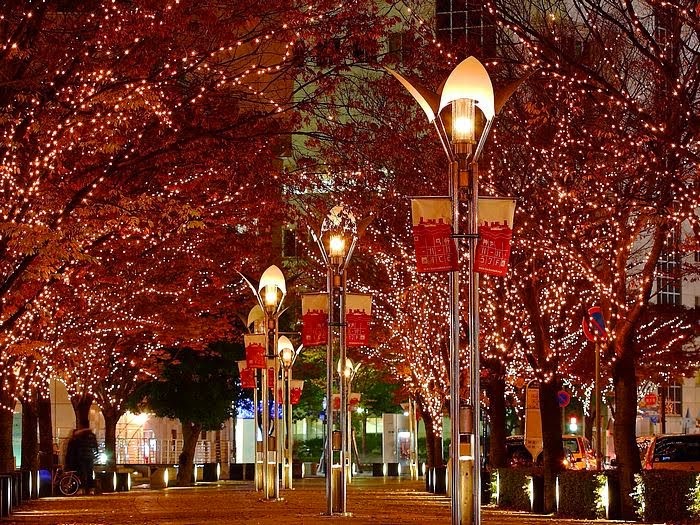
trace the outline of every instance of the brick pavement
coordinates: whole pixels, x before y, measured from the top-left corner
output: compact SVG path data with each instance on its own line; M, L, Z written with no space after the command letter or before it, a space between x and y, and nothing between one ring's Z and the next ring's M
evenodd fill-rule
M265 501L253 490L251 482L221 482L217 484L204 484L191 488L172 488L161 490L135 489L130 492L65 498L48 498L27 502L1 525L197 525L201 524L214 525L250 524L261 525L304 525L336 523L359 524L448 524L450 520L449 498L425 493L423 482L402 479L356 478L349 487L348 508L353 516L330 518L322 515L326 508L324 479L297 480L294 491L282 490L283 501ZM511 513L484 507L482 518L483 525L569 525L589 523L604 524L613 522L569 520L518 513Z

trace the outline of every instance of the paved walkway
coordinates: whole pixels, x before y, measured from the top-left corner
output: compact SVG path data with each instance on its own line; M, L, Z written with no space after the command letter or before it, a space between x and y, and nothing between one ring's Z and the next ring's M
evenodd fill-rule
M2 524L45 525L120 525L124 524L155 525L231 525L236 524L283 525L343 523L352 524L448 524L450 520L449 498L429 494L424 491L424 482L399 479L356 478L350 486L348 494L348 509L353 516L330 518L322 515L326 507L324 479L317 478L296 481L294 490L282 490L283 501L263 501L253 489L251 482L222 482L215 484L204 484L191 488L172 488L161 490L135 489L130 492L65 498L46 498L27 502ZM483 525L569 525L589 523L603 524L613 522L569 520L518 513L511 513L485 507L482 516Z

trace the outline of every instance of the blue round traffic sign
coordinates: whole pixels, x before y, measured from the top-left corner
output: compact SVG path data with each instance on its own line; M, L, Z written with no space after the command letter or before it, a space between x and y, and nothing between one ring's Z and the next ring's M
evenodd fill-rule
M567 392L565 390L561 390L557 393L557 397L559 408L563 408L569 405L571 399L571 395Z
M597 339L604 339L607 335L604 319L601 308L598 305L593 307L589 308L587 317L584 316L582 323L582 328L585 336L589 341L593 342Z

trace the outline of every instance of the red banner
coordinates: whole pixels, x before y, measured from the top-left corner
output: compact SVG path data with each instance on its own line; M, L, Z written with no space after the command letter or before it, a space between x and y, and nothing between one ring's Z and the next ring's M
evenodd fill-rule
M511 199L487 198L479 198L478 207L479 237L476 248L475 271L484 274L499 276L506 276L511 249L512 227L515 206L515 201Z
M452 238L451 215L451 204L449 198L435 198L431 199L412 199L412 214L414 246L416 251L416 261L418 273L441 272L450 272L458 269L458 260L456 246Z
M295 405L299 403L303 390L304 380L292 380L290 386L290 404Z
M250 368L260 369L265 368L265 351L266 335L262 334L244 334L244 340L245 346L247 367Z
M364 294L346 294L346 323L347 327L346 334L346 341L347 347L355 347L368 346L369 342L369 338L371 315L372 296Z
M361 393L350 393L348 397L348 406L349 410L355 410L359 405L361 398ZM332 404L333 410L338 411L340 410L340 394L332 394Z
M328 297L326 293L320 294L304 294L302 297L302 344L305 346L315 346L327 344L328 338Z
M239 375L241 383L241 387L245 389L251 388L255 388L255 369L247 367L246 361L238 361Z
M359 405L361 398L361 394L359 393L351 393L349 396L348 402L349 406L349 410L353 410L352 411L356 410Z

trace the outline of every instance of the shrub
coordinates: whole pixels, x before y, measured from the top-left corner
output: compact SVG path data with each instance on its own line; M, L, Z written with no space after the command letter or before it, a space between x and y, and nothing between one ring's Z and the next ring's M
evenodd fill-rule
M533 468L500 468L495 471L493 476L498 476L496 484L498 489L496 502L500 508L527 511L531 511L531 502L527 487L530 485L528 477L540 471Z
M700 475L693 472L666 470L648 470L636 475L633 497L637 505L637 512L641 519L648 522L663 522L689 520L700 517Z
M605 518L605 507L602 492L607 487L605 475L590 471L564 470L558 476L558 499L557 514L561 516L572 517L580 519L588 519Z
M317 462L320 460L323 449L323 438L312 438L305 440L299 440L294 443L294 455L299 461L306 462Z

